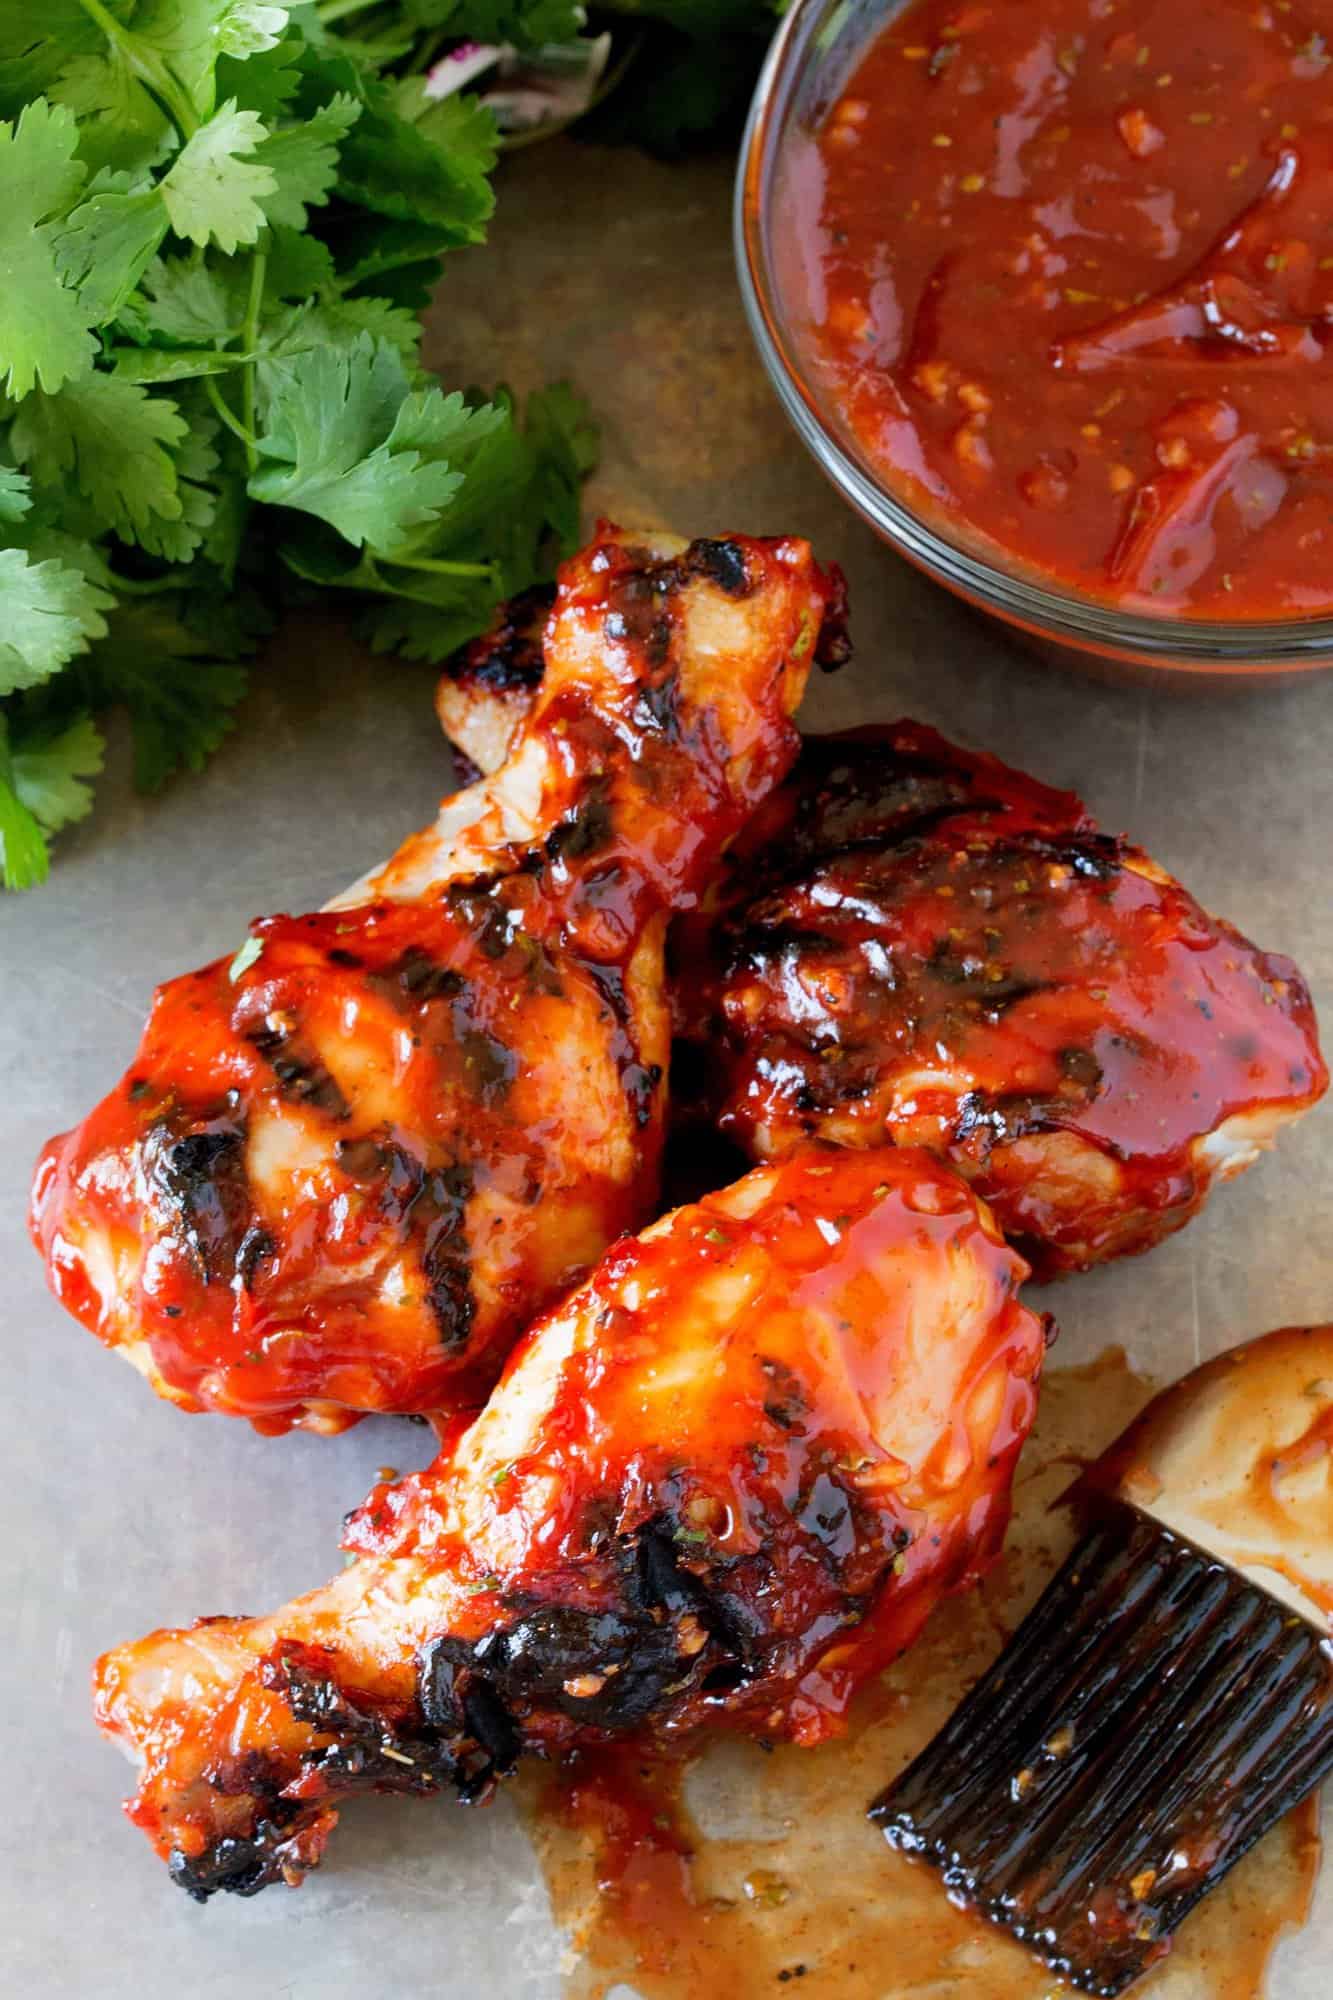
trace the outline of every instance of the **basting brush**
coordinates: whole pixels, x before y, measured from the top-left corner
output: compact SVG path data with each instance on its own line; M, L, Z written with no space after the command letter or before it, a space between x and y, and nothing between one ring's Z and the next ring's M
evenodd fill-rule
M1178 1925L1267 1829L1333 1769L1333 1326L1282 1329L1215 1359L1156 1400L1080 1481L1076 1496L1088 1520L1085 1534L996 1662L922 1752L869 1810L893 1847L939 1868L950 1897L1004 1927L1082 1992L1116 1996L1163 1956Z

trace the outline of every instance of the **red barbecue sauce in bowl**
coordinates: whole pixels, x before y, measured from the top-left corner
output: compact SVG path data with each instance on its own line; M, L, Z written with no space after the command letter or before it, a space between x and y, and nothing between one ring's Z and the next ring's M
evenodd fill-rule
M790 150L779 275L812 370L878 475L948 536L1051 587L1138 612L1230 621L1310 618L1333 614L1333 0L919 0L891 17L820 124Z

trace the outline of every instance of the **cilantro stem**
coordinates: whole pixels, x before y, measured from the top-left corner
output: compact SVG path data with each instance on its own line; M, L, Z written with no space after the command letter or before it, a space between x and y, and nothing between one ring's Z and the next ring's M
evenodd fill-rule
M494 574L494 565L490 563L465 562L431 558L386 557L382 559L389 567L404 568L448 576L468 578L492 578Z
M187 580L177 571L155 579L134 579L112 571L112 581L117 591L136 596L150 596L187 587Z
M421 74L427 72L433 64L440 48L448 38L447 30L440 29L428 35L420 48L413 56L410 74Z
M321 22L325 25L378 4L380 0L320 0L315 10Z
M205 393L223 424L246 446L247 458L253 470L258 458L254 456L257 448L257 440L230 408L223 397L214 377L209 376L202 379Z
M242 373L242 413L246 438L245 445L248 473L253 474L257 468L258 455L255 443L256 405L256 377L254 356L257 343L267 264L267 253L261 250L256 252L252 260L249 291L243 330L243 344L248 357Z
M193 106L164 63L131 32L118 21L101 0L78 0L84 11L124 58L128 66L160 102L178 128L183 140L188 140L199 128L199 120Z

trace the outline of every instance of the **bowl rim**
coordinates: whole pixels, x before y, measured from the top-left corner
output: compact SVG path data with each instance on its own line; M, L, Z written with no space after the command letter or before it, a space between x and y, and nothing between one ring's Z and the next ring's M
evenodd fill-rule
M769 197L794 93L829 14L838 17L848 0L794 0L774 36L757 82L743 134L734 188L733 247L744 311L761 360L786 416L824 474L867 524L917 567L969 602L1036 637L1102 657L1107 655L1184 672L1251 674L1312 671L1333 662L1333 617L1254 621L1226 621L1130 611L1075 592L1052 588L989 561L945 537L842 442L824 416L818 395L786 332L785 316L768 249ZM885 0L876 33L894 0Z

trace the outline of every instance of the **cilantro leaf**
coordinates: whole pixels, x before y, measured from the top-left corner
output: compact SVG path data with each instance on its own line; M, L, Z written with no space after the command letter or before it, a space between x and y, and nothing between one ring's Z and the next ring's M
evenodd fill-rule
M0 695L35 686L51 677L108 629L103 613L111 607L111 596L77 569L55 558L34 561L27 550L8 547L0 554Z
M582 404L560 387L532 398L522 427L509 395L446 394L420 366L420 317L448 249L482 240L491 209L497 134L490 113L465 97L432 98L420 73L442 37L548 40L578 26L576 0L387 0L357 13L366 35L352 41L304 0L43 0L39 10L0 0L0 135L0 273L0 609L0 881L22 887L45 877L48 835L87 812L103 746L93 717L105 706L129 710L137 785L155 790L178 768L199 769L227 732L284 573L313 579L378 607L373 640L435 658L484 626L495 598L532 582L576 528L578 487L594 444ZM285 511L256 529L257 506ZM725 11L763 0L716 0Z
M297 93L301 82L300 59L304 45L300 35L290 34L265 51L253 53L247 58L235 58L224 53L219 58L215 74L216 93L224 100L233 96L243 108L255 111L267 122L278 120Z
M57 268L64 282L78 294L80 308L90 324L99 326L115 318L134 290L168 230L168 218L154 189L135 192L117 190L99 191L76 207L52 239Z
M46 841L34 816L18 797L7 774L8 758L3 740L4 718L0 716L0 880L7 889L21 891L40 885L49 874L49 853Z
M0 123L0 269L6 278L0 297L0 363L9 393L17 399L27 395L38 380L49 392L89 371L95 351L86 310L62 281L56 264L51 217L63 214L79 190L86 170L75 158L76 125L70 112L38 101L24 108L16 124Z
M262 203L268 221L298 230L306 228L308 207L326 204L336 177L339 145L361 114L361 105L349 95L339 94L304 122L274 132L257 148L256 159L274 176L275 190Z
M538 463L543 516L565 554L572 553L580 535L581 485L598 461L599 432L586 402L565 382L556 382L530 396L527 407L527 433Z
M120 348L112 356L114 378L151 386L230 373L243 363L239 354L213 350L142 348Z
M394 346L410 372L418 368L422 333L421 323L414 313L383 298L355 296L342 298L316 314L317 318L330 323L340 336L364 331L377 341L385 341Z
M584 8L576 0L409 0L409 15L422 28L446 28L452 37L496 44L512 43L527 48L575 39L584 22Z
M43 0L40 8L23 4L23 0L13 0L0 8L0 115L16 115L28 101L48 92L71 60L99 47L102 36L78 0Z
M103 524L127 541L138 542L152 553L164 554L179 551L184 511L172 449L183 442L187 428L174 401L162 396L151 397L142 386L97 372L51 397L37 393L20 408L10 437L14 452L39 487L54 488L68 480L88 501Z
M265 221L264 200L277 192L278 182L268 165L248 161L266 138L266 128L255 112L238 110L234 101L229 101L189 139L158 186L176 233L201 246L214 241L227 253L256 241Z
M137 293L118 321L131 337L144 342L164 341L185 346L206 346L239 333L244 309L239 291L230 286L224 273L208 262L199 250L185 256L157 257L145 270Z
M509 398L498 395L487 412L504 420L474 431L471 460L456 450L454 461L464 471L464 482L429 546L432 556L491 558L491 576L476 579L448 573L448 562L417 572L393 570L391 556L370 573L336 580L380 593L386 600L372 615L368 631L376 651L399 650L411 658L437 662L485 627L496 595L509 595L550 572L552 557L571 552L578 535L577 483L596 455L596 432L586 405L563 383L530 398L525 425L520 433Z
M334 297L290 307L266 322L261 342L266 355L272 359L287 358L321 347L348 347L364 331L375 341L385 341L396 349L408 373L414 377L419 371L419 346L423 330L415 316L384 299Z
M362 115L344 142L339 159L338 191L347 199L386 217L432 225L436 249L480 242L495 205L489 177L497 156L496 129L492 115L476 101L455 96L441 101L438 118L430 135L396 115L390 88L378 80L367 88Z
M165 595L128 603L111 617L109 636L98 645L83 675L93 708L122 704L129 713L133 735L134 782L138 791L156 792L182 767L199 772L235 723L235 708L245 691L249 675L241 662L219 656L219 648L192 627L182 602Z
M30 511L33 505L30 482L26 475L11 467L0 465L0 522L12 524L21 521Z
M219 424L206 404L201 401L187 416L188 427L174 454L180 512L179 518L155 525L149 547L172 564L184 564L193 556L213 524L219 501L218 484L222 461L217 445Z
M356 218L354 211L338 235L339 282L346 292L372 282L377 293L389 295L393 304L419 310L428 304L440 273L440 256L449 246L442 243L438 230L431 224L389 221L370 217Z
M143 172L158 162L171 142L172 127L168 118L122 50L102 48L79 56L66 67L50 87L52 100L72 113L78 122L79 155L92 172L104 169Z
M268 249L265 276L265 296L274 300L305 300L335 284L335 274L332 256L326 245L315 236L301 233L300 229L278 226L271 231Z
M218 48L224 54L241 59L273 49L281 40L288 23L289 9L287 5L264 4L262 0L226 0L216 23L215 33Z
M127 22L116 17L120 9L101 8L101 24L110 45L110 57L147 82L174 119L182 135L188 137L195 123L189 112L209 120L216 104L216 69L221 56L241 60L274 49L285 30L290 10L287 5L267 5L258 0L138 0Z
M89 715L82 714L64 728L48 724L10 738L10 783L15 794L45 832L52 833L87 816L93 805L92 789L86 781L102 769L104 746L102 735Z
M460 486L462 477L439 457L439 428L408 395L402 361L394 348L363 333L349 350L319 349L268 365L268 428L258 441L261 454L281 463L261 468L248 482L251 497L299 509L325 520L353 544L392 548L412 529L435 518ZM429 395L445 403L437 389Z
M437 665L484 629L494 610L495 591L492 585L474 583L440 593L440 603L428 603L411 596L393 595L391 601L372 615L367 629L372 649L378 653L395 652L412 661Z

